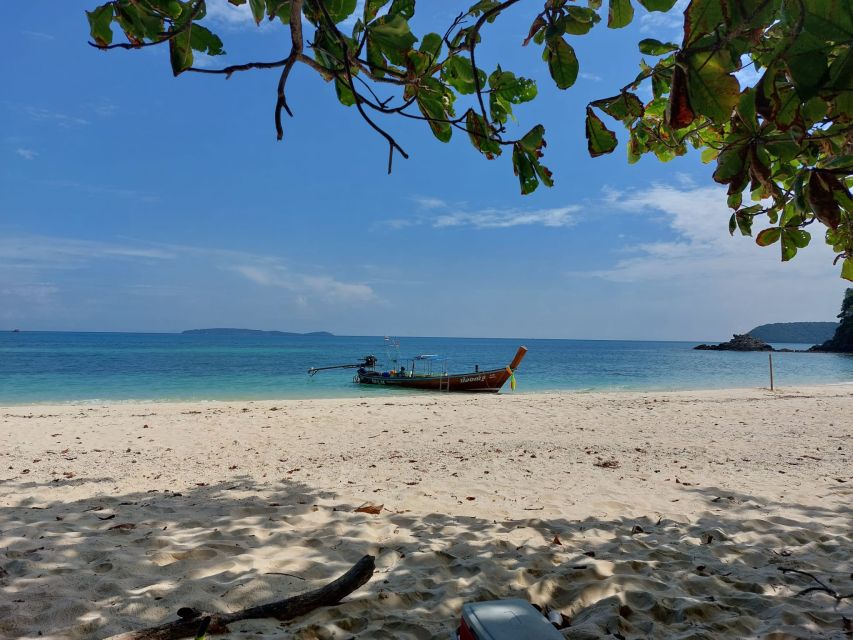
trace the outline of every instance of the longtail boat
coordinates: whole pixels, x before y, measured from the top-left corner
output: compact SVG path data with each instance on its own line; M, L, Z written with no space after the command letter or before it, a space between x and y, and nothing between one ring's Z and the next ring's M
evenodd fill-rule
M482 370L477 365L474 371L463 373L448 373L446 367L436 366L441 360L435 355L421 355L410 359L408 369L405 365L389 370L380 370L377 366L378 362L376 357L372 355L367 356L359 363L312 368L307 371L312 376L322 370L353 368L358 369L352 381L356 383L410 389L462 392L498 392L509 379L515 389L515 372L527 352L527 347L520 346L510 364L502 368Z

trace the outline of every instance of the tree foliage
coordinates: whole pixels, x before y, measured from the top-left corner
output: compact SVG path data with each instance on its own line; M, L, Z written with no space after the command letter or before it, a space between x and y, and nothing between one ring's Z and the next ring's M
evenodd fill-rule
M640 40L640 73L612 96L593 101L587 106L585 127L589 153L594 157L613 152L619 142L607 121L618 121L627 130L627 159L633 163L646 153L666 162L693 149L701 150L702 161L716 163L713 180L727 186L731 234L752 235L756 221L763 226L754 239L761 246L777 245L785 262L811 241L810 226L816 222L841 263L841 277L853 280L853 54L853 3L849 0L691 0L685 11L682 43ZM256 23L276 19L290 27L290 50L283 58L210 69L193 66L195 54L224 55L221 37L205 26L205 0L111 0L87 13L93 46L103 49L168 45L172 71L228 75L253 69L277 69L279 74L274 122L279 140L283 135L282 112L292 115L285 97L288 77L296 63L307 65L333 86L338 100L358 113L389 145L389 173L395 153L408 157L401 144L379 124L384 115L423 121L441 143L450 141L455 130L466 134L472 146L489 160L508 152L523 195L554 181L543 161L545 127L538 123L520 138L511 138L506 127L515 106L536 99L536 83L501 67L485 70L477 63L477 47L489 25L520 0L479 0L455 18L443 33L414 34L409 23L415 13L415 0L365 0L358 16L356 0L229 0L233 5L248 5ZM586 6L569 0L529 0L535 14L521 46L537 46L557 88L570 89L579 75L579 62L571 42L602 23L616 30L632 22L636 2L649 11L670 11L676 0L605 0L586 0ZM648 84L653 98L644 104L637 92ZM752 83L734 74L751 68ZM124 35L123 42L113 43L116 29ZM303 25L310 25L310 42L303 34Z

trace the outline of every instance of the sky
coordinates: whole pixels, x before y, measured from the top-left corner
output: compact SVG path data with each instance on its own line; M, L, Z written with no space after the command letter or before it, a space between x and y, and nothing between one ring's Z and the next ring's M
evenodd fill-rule
M448 145L436 141L423 122L382 120L411 156L395 160L393 174L386 175L388 145L349 108L338 104L332 87L306 67L296 66L287 90L295 118L285 120L284 141L276 142L273 118L277 72L255 71L224 77L188 74L173 78L165 47L100 52L87 45L88 26L84 12L95 0L31 0L5 12L0 28L0 58L4 80L0 113L0 329L96 331L175 331L204 327L237 327L366 335L692 340L718 340L767 322L834 320L846 286L819 236L790 263L780 263L777 247L761 249L749 238L729 237L725 190L711 180L712 169L694 153L665 164L651 157L629 166L622 131L618 149L611 156L589 159L584 138L584 109L589 100L612 95L638 73L640 38L677 39L681 15L648 14L638 5L633 25L613 31L600 24L587 36L571 37L582 66L577 85L564 92L553 86L537 46L520 47L533 16L531 3L520 3L486 30L478 61L488 70L497 65L538 81L539 98L516 109L518 134L542 122L548 144L543 162L554 171L556 185L522 197L508 156L488 162L459 134ZM220 0L209 0L207 23L223 36L227 57L200 61L207 66L284 58L290 45L286 30L271 24L257 28L247 13ZM465 4L444 0L420 0L412 26L416 33L442 29Z

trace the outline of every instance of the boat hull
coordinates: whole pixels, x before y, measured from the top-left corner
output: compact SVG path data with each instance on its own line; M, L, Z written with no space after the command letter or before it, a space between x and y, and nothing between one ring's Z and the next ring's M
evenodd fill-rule
M507 368L461 374L453 374L438 376L418 376L414 377L396 376L383 377L382 373L370 371L356 374L355 381L361 384L369 384L390 387L438 391L446 391L480 393L497 393L511 376Z

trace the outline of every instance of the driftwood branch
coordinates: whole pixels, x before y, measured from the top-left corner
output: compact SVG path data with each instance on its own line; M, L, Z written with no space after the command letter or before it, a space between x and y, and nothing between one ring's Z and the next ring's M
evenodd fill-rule
M245 619L272 618L287 620L304 615L319 607L333 605L369 581L375 569L374 556L366 555L344 574L332 582L318 589L281 600L245 609L232 613L218 613L202 612L189 608L183 608L178 611L181 620L145 629L115 635L105 640L175 640L195 636L203 624L209 619L207 632L211 634L226 633L228 624Z
M853 598L853 593L847 594L841 594L827 585L821 580L811 573L793 568L781 567L778 569L783 573L792 573L805 576L811 579L820 586L809 587L800 591L795 595L800 596L814 592L822 592L832 597L838 602L845 599Z

